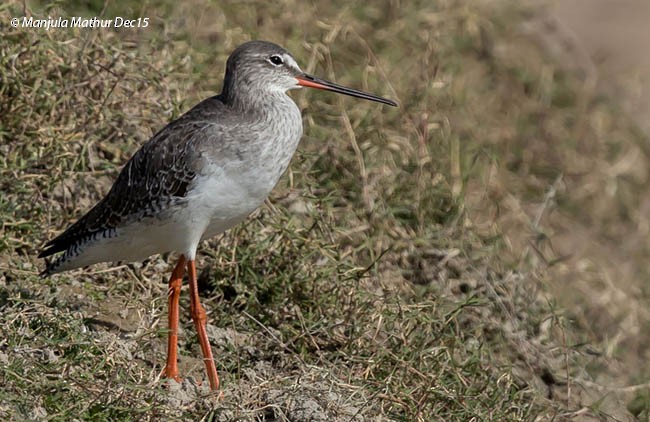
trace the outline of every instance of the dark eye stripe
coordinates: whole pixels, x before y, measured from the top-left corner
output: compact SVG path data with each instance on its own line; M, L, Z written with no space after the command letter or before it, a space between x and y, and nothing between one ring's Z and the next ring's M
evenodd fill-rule
M277 55L274 55L269 58L269 59L272 64L277 65L282 65L283 63L283 61L281 57Z

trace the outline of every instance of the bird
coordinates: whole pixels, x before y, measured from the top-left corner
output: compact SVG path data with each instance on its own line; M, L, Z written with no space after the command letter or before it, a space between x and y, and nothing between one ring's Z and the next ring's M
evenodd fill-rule
M303 72L292 54L278 45L267 41L249 41L236 48L227 59L222 93L204 100L154 134L125 164L108 193L96 205L59 235L47 242L38 257L46 259L42 277L103 262L137 262L159 253L175 253L179 255L168 282L168 326L167 357L162 376L180 382L177 351L180 297L183 278L187 271L190 299L190 314L197 332L211 390L219 390L219 378L206 331L207 314L199 299L195 261L199 243L225 231L239 223L263 203L288 167L303 134L301 111L287 92L302 87L314 88L395 106L395 101L334 83Z

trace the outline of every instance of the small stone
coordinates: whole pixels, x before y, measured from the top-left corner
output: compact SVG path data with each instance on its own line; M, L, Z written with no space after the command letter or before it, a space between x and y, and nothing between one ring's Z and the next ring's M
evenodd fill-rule
M47 411L41 406L40 405L36 405L32 410L30 413L30 419L35 420L44 420L48 415Z
M51 349L45 349L44 353L46 361L49 363L51 363L55 362L59 360L59 356Z

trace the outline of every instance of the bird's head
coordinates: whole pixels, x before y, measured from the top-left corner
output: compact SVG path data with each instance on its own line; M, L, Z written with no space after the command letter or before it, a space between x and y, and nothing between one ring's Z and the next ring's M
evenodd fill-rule
M394 101L336 84L307 74L302 71L293 56L285 49L275 44L264 41L252 41L243 44L233 51L227 62L224 92L232 94L240 93L252 96L279 92L283 93L293 88L307 87L326 90L395 106L397 105Z

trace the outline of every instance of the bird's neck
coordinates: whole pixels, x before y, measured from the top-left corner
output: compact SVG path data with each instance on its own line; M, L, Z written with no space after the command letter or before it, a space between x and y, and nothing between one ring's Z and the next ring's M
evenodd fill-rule
M240 89L235 92L224 89L221 95L222 101L228 106L240 112L250 115L265 114L272 113L276 110L280 110L296 105L293 101L285 92L277 91L266 91L250 92L245 89Z

